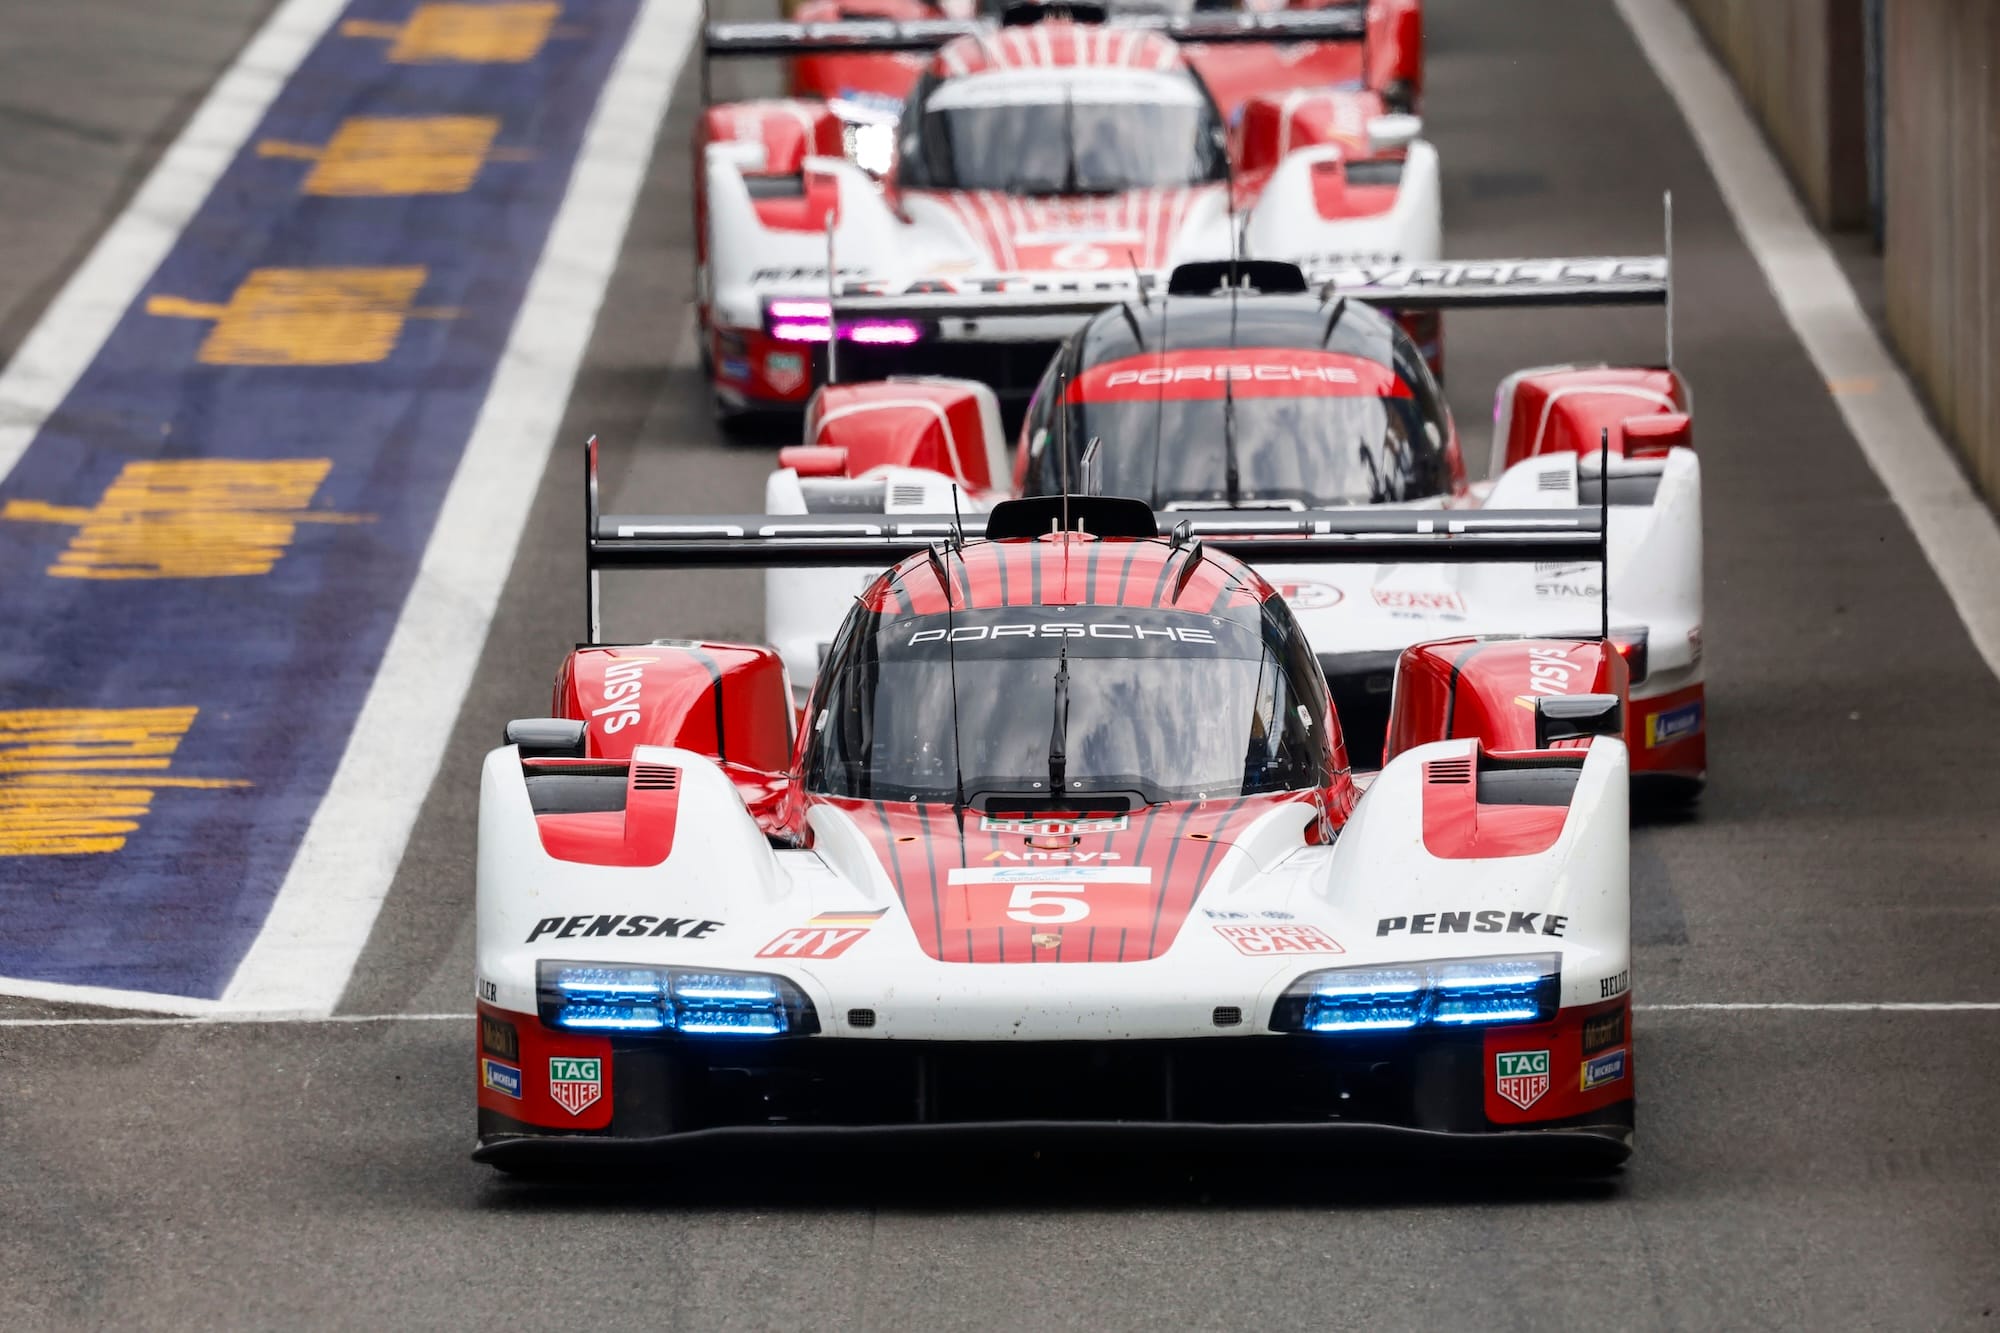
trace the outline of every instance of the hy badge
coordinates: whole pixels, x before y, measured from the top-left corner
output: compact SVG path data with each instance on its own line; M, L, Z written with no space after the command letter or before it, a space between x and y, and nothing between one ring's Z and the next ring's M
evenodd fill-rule
M601 1058L551 1057L549 1086L551 1099L573 1116L579 1116L602 1097Z
M1496 1055L1495 1090L1501 1097L1523 1110L1529 1109L1547 1093L1551 1085L1549 1070L1549 1050L1504 1052Z

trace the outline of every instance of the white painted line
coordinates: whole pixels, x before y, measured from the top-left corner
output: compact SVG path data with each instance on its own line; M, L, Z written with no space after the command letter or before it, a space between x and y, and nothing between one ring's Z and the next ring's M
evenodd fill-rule
M1632 1007L1639 1012L1779 1012L1785 1011L1837 1013L1864 1012L1902 1012L1923 1013L1946 1012L2000 1012L2000 1002L1836 1002L1814 1003L1788 1002L1695 1002L1691 1003L1636 1004Z
M1801 343L1826 381L1872 381L1874 392L1836 394L1833 399L1870 465L1909 525L1991 671L2000 673L2000 525L1967 481L1953 452L1932 426L1914 390L1873 329L1833 255L1798 203L1782 170L1725 74L1675 0L1615 0L1649 62L1679 107L1754 258Z
M0 376L0 480L11 472L47 418L61 405L263 117L271 102L343 8L346 0L288 0L273 13L213 88L137 193L51 303Z
M0 1018L0 1028L77 1027L217 1027L283 1024L346 1025L364 1025L415 1022L472 1022L474 1013L419 1013L321 1016L313 1017L292 1013L272 1014L218 1012L210 1017L164 1017L130 1016L84 1018L72 1017Z
M420 805L434 779L484 642L648 167L658 129L700 21L700 7L681 0L646 0L591 120L569 185L389 645L328 791L317 810L266 923L223 995L225 1010L329 1014L340 998L398 868Z
M16 978L0 978L0 995L67 1004L74 1004L186 1016L206 1014L220 1008L217 1001L187 996L103 987L55 983Z
M472 1022L475 1013L427 1013L316 1015L292 1011L260 1012L217 1009L205 1016L139 1016L0 1018L0 1028L31 1027L198 1027L277 1025L337 1025L445 1022ZM1947 1013L1952 1012L2000 1013L2000 1002L1696 1002L1633 1005L1635 1012Z

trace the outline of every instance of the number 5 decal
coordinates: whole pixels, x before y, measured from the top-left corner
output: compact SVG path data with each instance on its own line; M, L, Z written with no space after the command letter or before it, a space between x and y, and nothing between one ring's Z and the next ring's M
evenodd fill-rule
M1014 921L1029 924L1056 924L1076 922L1089 915L1090 905L1082 896L1087 886L1083 884L1024 884L1013 885L1006 915Z

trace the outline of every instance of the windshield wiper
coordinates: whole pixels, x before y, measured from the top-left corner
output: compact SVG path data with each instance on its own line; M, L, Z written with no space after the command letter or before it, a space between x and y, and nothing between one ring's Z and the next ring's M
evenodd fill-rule
M1233 388L1232 378L1224 377L1224 407L1223 440L1225 456L1225 483L1228 508L1238 508L1240 503L1240 477L1236 445Z
M1065 791L1067 767L1066 743L1069 703L1069 677L1065 644L1059 655L1059 669L1055 676L1055 702L1048 761L1048 767L1052 798L1060 798Z
M1080 192L1075 144L1075 126L1073 88L1066 83L1064 87L1064 121L1063 130L1065 145L1066 161L1063 190L1066 195L1074 195Z

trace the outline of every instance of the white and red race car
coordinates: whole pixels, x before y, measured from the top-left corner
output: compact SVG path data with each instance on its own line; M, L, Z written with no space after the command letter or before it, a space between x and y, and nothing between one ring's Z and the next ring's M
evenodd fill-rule
M1360 14L1359 33L1336 40L1259 43L1186 41L1186 56L1230 122L1251 97L1303 88L1367 89L1380 93L1392 110L1417 111L1423 84L1422 0L1271 0L1244 0L1232 7L1206 0L1108 0L1098 21L1192 19L1215 25L1217 10L1255 15L1281 12L1340 11ZM886 163L889 138L872 134L871 127L893 121L926 67L924 52L828 50L791 59L788 84L792 96L826 102L842 114L849 127L849 153ZM809 24L871 19L893 21L998 19L1019 0L805 0L790 8L793 20Z
M698 306L702 350L723 422L801 407L834 359L838 378L874 378L893 373L960 373L992 384L1010 409L1025 400L1054 346L1109 295L1151 290L1179 263L1240 255L1283 258L1317 269L1357 262L1430 261L1440 252L1439 163L1415 116L1391 112L1378 90L1298 86L1248 96L1230 127L1177 39L1333 40L1365 30L1358 7L1259 14L1196 14L1144 27L1137 19L1085 24L1035 11L1036 22L716 25L706 29L706 50L721 57L935 46L893 126L893 150L879 178L843 154L850 110L796 98L707 107L696 130ZM847 316L834 307L859 296L924 298L925 310L911 317ZM1047 299L1006 319L968 320L955 307L1031 292Z
M553 716L513 722L482 770L477 877L477 1158L509 1170L531 1170L739 1142L845 1148L880 1137L952 1142L969 1135L1150 1145L1169 1135L1319 1151L1481 1152L1610 1168L1630 1153L1633 1119L1626 755L1618 734L1624 660L1602 643L1525 639L1491 645L1464 681L1439 689L1450 646L1412 648L1399 689L1399 748L1364 792L1351 774L1338 712L1287 603L1233 551L1314 564L1375 550L1407 561L1601 560L1595 510L1467 516L1447 528L1422 509L1269 513L1205 542L1138 501L1081 496L1012 501L954 531L950 514L905 521L740 516L589 517L589 569L890 562L854 605L798 716L778 656L765 647L666 639L578 648L558 675ZM1515 704L1544 652L1591 660L1592 692Z
M1009 462L993 392L976 381L914 378L824 386L809 405L804 446L783 450L765 491L771 513L858 515L984 510L1003 498L1079 489L1140 498L1211 536L1258 512L1388 504L1434 506L1443 521L1463 513L1610 506L1611 582L1589 564L1429 566L1354 562L1332 572L1260 562L1259 572L1281 590L1311 640L1340 707L1356 765L1372 769L1383 754L1399 653L1414 641L1463 636L1467 664L1491 635L1573 635L1607 627L1632 672L1627 738L1633 772L1653 794L1680 800L1699 792L1706 774L1700 466L1692 447L1689 389L1672 366L1551 365L1515 372L1499 385L1487 480L1468 483L1456 425L1418 347L1370 302L1410 308L1665 301L1667 261L1642 257L1460 263L1336 274L1323 289L1308 292L1297 267L1261 262L1184 266L1162 296L1118 304L1090 319L1050 360ZM873 570L799 570L766 579L766 635L803 680L829 645L843 609ZM1587 688L1588 667L1550 649L1524 699ZM1219 286L1234 271L1253 288ZM1609 450L1610 494L1599 481Z

